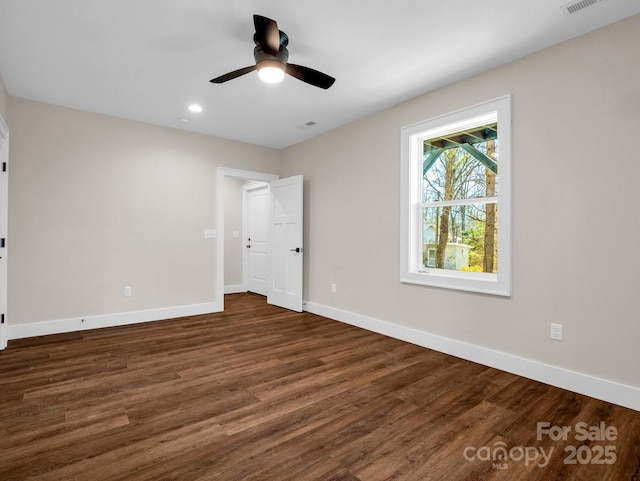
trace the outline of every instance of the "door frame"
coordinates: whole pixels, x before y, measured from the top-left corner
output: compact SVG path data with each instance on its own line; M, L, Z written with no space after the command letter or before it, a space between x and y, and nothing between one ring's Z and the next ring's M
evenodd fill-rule
M225 179L230 178L268 182L279 179L279 175L260 172L242 170L222 167L218 167L217 173L216 212L216 236L217 240L216 259L216 267L217 271L216 280L216 301L220 312L224 310L224 241L225 237L224 226L224 191Z
M9 129L0 113L0 210L0 237L5 239L4 247L0 243L0 255L2 258L0 265L0 314L2 317L2 323L0 323L0 351L7 347L8 337L7 294L8 290L7 283L8 278L7 271L8 249L8 205L9 141ZM6 162L6 169L1 167Z

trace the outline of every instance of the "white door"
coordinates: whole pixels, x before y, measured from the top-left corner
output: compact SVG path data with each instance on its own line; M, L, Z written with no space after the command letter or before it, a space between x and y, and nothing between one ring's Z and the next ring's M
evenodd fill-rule
M246 209L245 213L244 246L244 255L245 277L248 291L267 296L268 261L269 245L269 218L270 212L269 197L269 183L262 183L249 184L244 187Z
M292 177L276 180L270 182L270 215L271 223L270 234L271 254L269 258L269 279L267 293L267 303L302 313L303 264L303 175L297 175Z

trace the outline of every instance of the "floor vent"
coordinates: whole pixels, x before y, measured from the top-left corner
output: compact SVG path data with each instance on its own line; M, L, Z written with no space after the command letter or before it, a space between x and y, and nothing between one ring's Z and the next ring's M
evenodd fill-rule
M562 6L563 12L568 15L570 15L578 13L603 2L604 0L579 0Z

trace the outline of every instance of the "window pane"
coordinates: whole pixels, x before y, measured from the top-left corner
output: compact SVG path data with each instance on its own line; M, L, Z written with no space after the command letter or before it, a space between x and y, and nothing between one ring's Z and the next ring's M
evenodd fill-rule
M423 207L422 212L422 250L423 254L422 267L470 272L480 272L497 273L497 250L498 244L497 207L496 203L435 207Z
M498 158L498 139L472 144L465 144L464 148L458 146L444 150L439 149L430 144L428 140L424 142L422 196L423 202L435 202L439 201L489 197L497 196L498 190L497 174Z

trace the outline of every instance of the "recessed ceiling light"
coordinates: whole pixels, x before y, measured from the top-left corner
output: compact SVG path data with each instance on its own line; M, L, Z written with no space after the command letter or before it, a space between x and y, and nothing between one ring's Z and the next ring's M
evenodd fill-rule
M189 111L197 113L202 112L203 108L200 105L196 104L192 104L188 106Z

